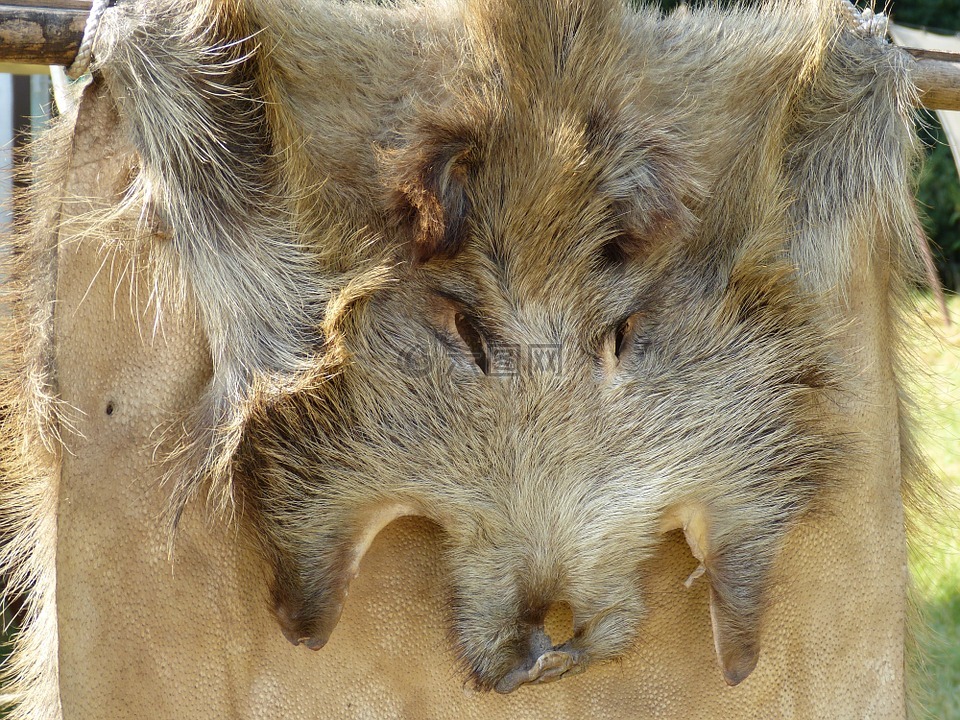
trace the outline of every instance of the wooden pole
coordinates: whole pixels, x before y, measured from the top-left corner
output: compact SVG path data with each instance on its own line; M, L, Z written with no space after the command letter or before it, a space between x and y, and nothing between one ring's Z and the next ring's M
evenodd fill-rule
M0 62L25 63L40 65L71 65L79 47L90 4L90 0L0 0ZM912 77L918 89L923 106L931 110L960 110L960 54L904 48L900 50L909 54L912 60Z
M914 59L910 76L919 92L921 104L929 110L960 110L960 53L954 53L907 48L902 49Z
M43 5L27 0L1 0L0 5L0 62L22 63L42 65L70 65L78 51L91 2L83 0L43 0Z

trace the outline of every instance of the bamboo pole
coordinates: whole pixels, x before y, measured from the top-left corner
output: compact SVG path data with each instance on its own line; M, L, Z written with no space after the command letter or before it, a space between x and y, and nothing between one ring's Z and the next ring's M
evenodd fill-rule
M89 0L0 0L0 62L42 65L71 65L78 50L90 4ZM912 61L912 78L919 92L922 105L931 110L960 110L960 53L950 53L905 48L895 50L909 53Z
M43 0L43 5L27 0L1 0L0 5L0 62L42 65L70 65L77 53L91 2L83 0Z

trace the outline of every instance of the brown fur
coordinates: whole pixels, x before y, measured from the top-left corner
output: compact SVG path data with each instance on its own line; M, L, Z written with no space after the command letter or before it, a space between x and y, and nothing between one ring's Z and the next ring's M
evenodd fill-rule
M98 67L140 160L121 210L134 209L169 238L150 249L162 312L196 304L215 370L170 458L171 519L204 487L216 510L234 506L270 561L277 614L287 636L316 648L328 641L371 527L400 514L424 515L443 527L453 584L453 634L465 667L480 687L513 690L549 650L567 658L541 679L625 654L642 628L646 607L640 565L655 552L661 531L682 525L707 574L719 662L729 684L739 683L754 667L776 561L786 534L818 507L857 460L857 440L843 434L848 359L835 339L843 323L850 236L874 234L876 261L889 264L893 287L910 276L912 206L907 185L913 150L904 69L879 41L845 32L838 14L775 4L764 10L733 10L721 25L711 10L666 18L607 2L468 2L463 7L323 5L292 16L285 3L202 2L184 18L180 7L153 2L119 5L107 19L97 51ZM44 367L40 384L15 388L17 424L48 414L55 381ZM575 636L557 649L542 644L543 615L557 602L573 608ZM44 313L42 269L26 280L21 313ZM27 450L6 449L4 457L41 459L39 433L18 428L6 437L27 437ZM560 371L533 367L530 352L559 347ZM20 499L42 487L44 471L20 468ZM48 342L39 330L20 357L40 364ZM504 354L520 349L520 371L504 374ZM23 534L12 553L42 546ZM21 265L44 268L38 250ZM319 54L305 74L300 59Z

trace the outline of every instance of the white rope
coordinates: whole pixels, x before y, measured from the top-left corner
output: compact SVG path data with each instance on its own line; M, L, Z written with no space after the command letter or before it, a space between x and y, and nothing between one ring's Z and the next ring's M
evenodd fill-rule
M92 6L85 25L81 43L74 61L66 71L67 76L75 80L87 72L91 63L92 47L97 35L102 15L109 6L111 0L93 0Z
M858 31L866 35L870 35L882 38L886 37L888 33L889 18L884 12L876 13L871 8L866 8L862 11L857 8L851 0L839 0L842 6L851 18L856 26Z

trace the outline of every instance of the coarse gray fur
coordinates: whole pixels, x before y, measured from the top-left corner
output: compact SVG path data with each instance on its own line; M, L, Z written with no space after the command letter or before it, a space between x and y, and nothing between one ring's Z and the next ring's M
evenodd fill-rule
M636 571L672 517L696 535L711 594L719 661L728 683L740 682L757 662L759 630L782 539L838 482L858 451L843 431L844 358L833 343L854 237L872 237L875 260L889 265L894 290L911 277L916 223L908 182L914 157L911 92L902 60L877 38L856 34L834 2L681 11L669 16L608 0L399 4L247 2L137 0L107 12L95 51L97 81L108 86L139 159L124 204L141 215L163 306L194 305L211 350L214 372L171 457L171 519L202 490L218 510L235 507L271 562L278 619L290 639L320 647L335 627L348 582L373 526L400 513L425 515L444 527L454 587L453 634L465 667L479 687L510 691L527 678L544 650L537 631L550 604L564 601L573 609L576 633L562 648L563 671L618 657L643 628L643 580ZM513 347L522 353L516 373L501 367ZM551 354L559 366L534 364L536 348ZM26 356L35 364L44 343L32 338Z

